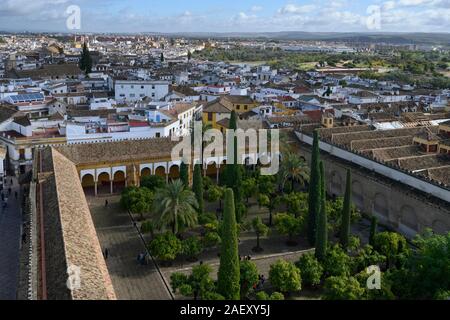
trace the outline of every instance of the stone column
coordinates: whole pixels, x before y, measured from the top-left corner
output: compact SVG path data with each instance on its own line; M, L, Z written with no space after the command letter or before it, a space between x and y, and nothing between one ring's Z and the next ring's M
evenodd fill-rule
M98 180L95 180L94 183L94 193L96 197L98 193L98 187L97 183L98 185Z
M110 193L113 194L113 180L110 180Z

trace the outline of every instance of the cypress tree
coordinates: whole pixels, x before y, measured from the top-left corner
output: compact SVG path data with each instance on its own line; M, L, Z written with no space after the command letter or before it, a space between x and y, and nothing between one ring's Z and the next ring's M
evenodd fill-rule
M203 207L204 203L203 198L203 179L201 171L201 165L197 163L194 167L193 184L193 192L195 193L197 201L198 201L198 213L203 213Z
M320 178L320 202L321 200L320 204L322 205L322 201L325 200L326 202L326 189L325 176L323 160L319 162Z
M326 197L325 180L323 162L320 162L320 181L321 185L320 192L321 203L319 213L317 217L317 224L316 243L315 256L319 261L323 261L326 255L327 244L328 240L327 224L326 201Z
M164 60L164 56L163 52L161 52L160 59L161 62L164 62L165 58Z
M343 248L346 249L348 245L349 241L350 231L351 209L351 173L350 169L347 169L346 188L344 198L340 231L340 241Z
M221 230L220 260L220 264L218 272L218 280L217 284L218 292L228 300L240 300L240 266L238 250L237 229L237 224L235 218L235 214L234 197L232 189L228 188L225 191L223 220Z
M378 220L376 216L372 216L371 219L370 233L369 238L369 244L372 246L374 246L374 240L377 232Z
M189 176L188 167L183 161L180 166L180 178L181 180L187 188L189 185Z
M315 130L313 143L311 160L310 181L309 189L308 202L309 210L307 220L307 234L308 240L311 246L315 245L317 218L320 208L320 195L321 191L320 178L320 167L319 163L320 159L319 146L319 137L318 132L319 131Z
M89 49L88 48L86 42L84 42L81 57L79 62L79 66L81 70L85 71L86 74L92 72L92 60Z

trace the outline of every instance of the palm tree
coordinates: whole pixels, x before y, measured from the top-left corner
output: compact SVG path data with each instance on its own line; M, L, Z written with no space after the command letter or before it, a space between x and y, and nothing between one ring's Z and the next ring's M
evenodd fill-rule
M293 153L287 153L282 161L280 170L281 188L283 191L287 181L291 180L291 189L294 190L294 183L298 182L302 185L309 181L309 169L305 161Z
M157 226L160 228L168 226L171 226L173 234L178 234L180 227L194 227L197 223L197 214L195 209L198 205L195 195L192 191L186 188L181 180L176 180L166 185L164 188L157 189L154 199L154 212L158 217Z

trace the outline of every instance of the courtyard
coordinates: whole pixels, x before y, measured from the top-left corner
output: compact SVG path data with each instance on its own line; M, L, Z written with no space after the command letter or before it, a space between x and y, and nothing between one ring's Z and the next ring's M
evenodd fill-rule
M211 278L216 279L219 266L219 251L217 247L207 248L201 253L196 261L189 261L185 256L180 255L169 264L156 261L149 257L146 264L139 263L137 257L141 253L148 253L146 246L151 242L150 234L141 234L139 216L132 216L120 207L120 195L97 197L88 195L87 198L102 250L108 249L108 255L106 262L118 299L124 300L135 299L186 299L179 294L173 295L170 285L170 276L176 272L190 274L193 267L201 263L209 264L212 269ZM269 235L260 239L260 245L264 250L260 252L253 252L256 242L255 232L248 230L239 233L239 254L243 260L249 256L258 268L259 273L268 278L270 266L280 259L295 263L303 253L314 251L303 237L296 238L296 245L287 244L287 237L278 233L275 227L271 227ZM263 221L268 222L268 209L259 207L254 199L250 199L248 206L248 213L245 219L250 220L257 216L263 217ZM352 232L360 237L363 243L367 242L370 224L367 220L363 219L352 226ZM306 289L296 294L291 295L288 299L320 299L320 291ZM207 203L206 209L210 210L218 206L218 203ZM262 289L270 291L271 287L269 280ZM107 199L108 205L104 206Z

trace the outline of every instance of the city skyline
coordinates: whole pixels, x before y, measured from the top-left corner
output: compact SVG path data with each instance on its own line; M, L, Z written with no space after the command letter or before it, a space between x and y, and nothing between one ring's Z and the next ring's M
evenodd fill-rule
M94 3L83 0L38 0L31 3L21 0L17 1L4 0L0 2L0 31L61 32L138 33L144 32L167 33L196 32L271 32L291 31L322 32L446 32L450 29L450 0L433 0L359 1L355 4L345 0L274 1L246 1L222 3L203 1L183 1L175 0L162 2L135 0L131 1L101 0ZM81 12L81 28L74 30L67 29L66 22L70 14L67 9L74 5L79 7Z

